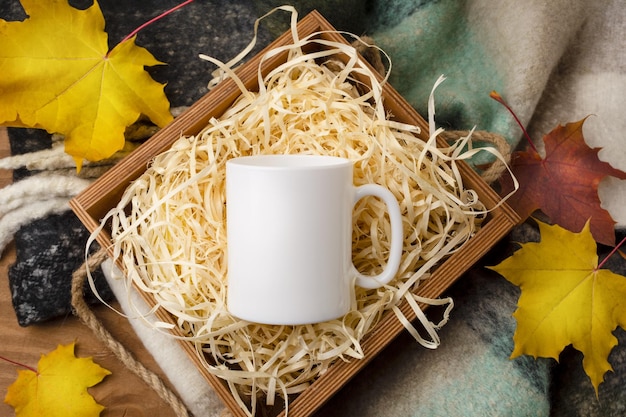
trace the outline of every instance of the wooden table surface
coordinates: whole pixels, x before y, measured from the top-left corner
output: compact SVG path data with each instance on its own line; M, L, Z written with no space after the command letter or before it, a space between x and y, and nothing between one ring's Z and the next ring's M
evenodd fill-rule
M137 377L123 366L96 338L89 329L73 316L62 317L43 324L33 325L25 328L19 326L13 309L8 282L8 269L15 260L15 249L12 244L3 252L0 263L0 355L35 368L42 354L46 354L53 350L60 344L64 345L76 342L76 355L80 357L93 357L94 361L112 372L99 384L89 390L96 401L106 407L100 417L144 416L159 417L175 416L174 411ZM104 306L96 306L94 310L107 329L135 355L144 365L164 378L164 375L152 357L145 349L126 319ZM0 394L3 400L9 386L15 381L19 367L0 360ZM5 129L0 127L0 158L9 155L10 149ZM0 170L0 188L10 184L12 180L11 172ZM14 410L2 401L0 405L0 417L14 416Z

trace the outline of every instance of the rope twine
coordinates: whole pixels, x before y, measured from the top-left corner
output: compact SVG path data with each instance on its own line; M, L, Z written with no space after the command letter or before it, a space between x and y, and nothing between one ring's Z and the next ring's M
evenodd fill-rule
M136 375L157 393L159 397L171 407L178 417L190 417L190 414L181 399L172 391L168 388L159 376L147 368L123 345L109 332L95 315L84 299L84 285L88 270L96 269L107 257L106 249L101 249L88 258L86 262L72 274L71 300L74 313L120 361L125 367Z
M491 145L496 148L503 158L502 159L496 158L492 164L480 173L482 178L486 183L491 184L498 180L503 173L507 169L507 165L510 161L511 157L511 146L502 135L486 131L474 131L472 134L472 142L482 142ZM453 130L451 131L443 131L440 135L447 141L452 142L467 136L469 131Z
M72 274L71 298L74 313L123 364L129 370L142 379L162 400L168 404L179 417L190 417L190 413L180 398L166 386L159 376L145 367L142 363L137 360L127 348L118 341L114 337L97 318L84 300L84 284L88 271L97 268L107 257L106 249L101 249L89 257L85 263ZM473 136L477 140L495 145L506 161L510 161L511 151L509 144L502 136L484 131L474 131ZM481 177L488 183L496 181L506 168L505 161L497 160L481 173ZM446 131L443 135L446 140L455 140L467 135L468 131ZM227 408L222 411L220 417L228 417L233 416Z

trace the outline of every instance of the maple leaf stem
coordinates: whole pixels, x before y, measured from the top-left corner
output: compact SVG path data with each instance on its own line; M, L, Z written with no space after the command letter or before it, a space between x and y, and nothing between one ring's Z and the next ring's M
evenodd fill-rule
M603 266L612 255L625 243L626 243L626 237L624 237L612 250L602 261L594 270L597 271L603 267Z
M2 360L14 365L27 369L35 373L36 374L38 374L38 371L34 368L19 362L14 361L5 357L0 355L0 360Z
M135 29L120 41L120 44L128 40L137 34L141 30L159 20L168 15L189 4L195 0L187 0L182 3L170 9L169 9L157 16L144 23ZM107 55L108 57L108 52Z
M490 93L490 97L497 101L505 107L513 117L521 129L531 148L533 149L535 153L539 154L539 153L532 140L525 128L515 113L512 109L501 96L501 95L494 90Z

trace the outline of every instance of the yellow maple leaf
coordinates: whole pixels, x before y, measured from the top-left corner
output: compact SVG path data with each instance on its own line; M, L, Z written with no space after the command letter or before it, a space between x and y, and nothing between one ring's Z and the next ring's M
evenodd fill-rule
M558 358L561 351L570 344L584 354L583 368L590 378L597 395L599 385L603 382L604 374L613 369L608 361L609 353L618 342L612 332L619 326L626 329L626 278L605 269L598 269L597 245L591 234L588 222L580 233L574 233L555 225L538 222L541 235L541 243L526 243L517 251L498 265L490 268L504 276L508 281L520 287L521 291L517 309L514 313L517 323L514 339L515 345L511 358L525 354L540 357Z
M94 363L91 358L77 358L74 354L74 343L67 345L59 345L56 350L41 356L36 373L31 370L19 370L17 380L9 387L4 401L15 409L16 417L81 417L98 416L104 407L96 402L86 389L97 384L111 372Z
M135 44L134 37L119 44L109 52L104 18L97 1L85 10L74 9L64 0L20 0L29 18L19 22L0 21L0 123L7 126L43 128L48 131L65 135L65 151L74 158L79 170L84 159L95 161L107 158L124 146L124 129L136 121L142 113L159 126L163 126L173 119L169 110L169 103L163 91L163 85L153 80L143 67L162 64L147 50Z

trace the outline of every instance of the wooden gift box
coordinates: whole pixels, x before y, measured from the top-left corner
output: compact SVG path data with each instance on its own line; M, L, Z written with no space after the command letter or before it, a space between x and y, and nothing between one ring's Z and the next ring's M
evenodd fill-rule
M143 173L152 158L166 150L182 135L194 135L207 125L209 118L219 118L241 93L233 81L228 79L217 86L145 143L121 161L70 202L71 207L89 231L94 232L100 225L100 221L110 209L116 206L128 185ZM460 162L459 167L467 188L474 189L487 209L493 209L482 227L471 240L439 266L430 278L419 285L416 292L420 297L437 298L472 265L477 261L506 234L518 221L517 215L505 204L497 205L501 198L467 165ZM388 311L379 323L363 340L364 359L347 362L337 361L304 392L289 401L289 417L309 416L318 409L400 333L404 328L393 312ZM426 136L429 130L426 122L390 85L385 84L383 92L385 107L395 120L418 126ZM245 413L236 402L225 382L210 373L204 368L192 342L180 341L182 347L234 416L245 417ZM347 43L320 14L314 11L301 20L297 27L300 38L323 31L318 37L338 42ZM253 90L257 87L257 72L262 55L269 50L292 42L291 32L287 32L240 68L236 72L248 89ZM288 53L284 52L264 61L262 69L263 75L287 60ZM109 230L104 228L96 238L102 247L110 247L111 241ZM417 317L405 300L399 307L404 315L411 321ZM161 309L156 313L160 320L174 324L173 318ZM154 307L155 302L151 295L142 293L147 303ZM442 138L438 138L440 146L446 145Z

